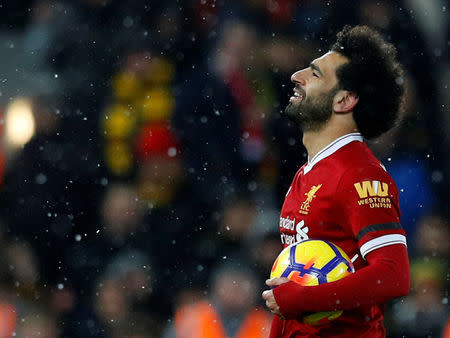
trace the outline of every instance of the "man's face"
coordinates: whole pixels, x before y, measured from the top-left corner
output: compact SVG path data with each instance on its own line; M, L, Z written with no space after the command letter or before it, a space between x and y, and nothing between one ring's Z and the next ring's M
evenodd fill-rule
M304 131L316 131L321 129L330 118L333 112L333 106L336 94L338 90L338 81L336 75L336 69L341 65L349 61L346 57L336 52L329 52L319 58L312 61L309 67L296 72L291 76L291 80L295 85L294 94L285 110L287 116L300 125Z

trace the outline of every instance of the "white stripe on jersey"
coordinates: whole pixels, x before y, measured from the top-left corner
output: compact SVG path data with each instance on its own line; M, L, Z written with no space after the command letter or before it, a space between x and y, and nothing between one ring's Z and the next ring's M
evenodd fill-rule
M351 142L356 141L363 142L363 138L360 133L350 133L338 138L329 144L321 150L308 162L303 171L304 175L308 173L313 167L315 165L321 160L329 156L344 146Z
M406 246L407 246L406 239L407 238L403 235L399 234L389 234L391 235L386 235L375 238L367 242L361 246L360 251L362 255L363 258L365 258L365 255L374 250L382 247L391 245L396 244L402 244Z

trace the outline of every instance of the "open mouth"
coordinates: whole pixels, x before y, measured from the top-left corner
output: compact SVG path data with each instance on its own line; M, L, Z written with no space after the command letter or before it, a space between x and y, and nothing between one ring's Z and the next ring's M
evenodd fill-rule
M289 101L292 102L301 102L305 96L305 92L299 89L294 89L293 92L294 92L293 96L291 96Z

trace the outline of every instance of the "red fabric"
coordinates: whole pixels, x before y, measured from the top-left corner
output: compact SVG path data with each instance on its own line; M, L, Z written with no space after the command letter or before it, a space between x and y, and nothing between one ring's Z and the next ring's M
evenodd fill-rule
M230 90L234 101L240 110L241 112L242 145L242 149L244 156L253 161L258 161L262 158L264 150L264 132L259 109L255 104L255 99L252 87L251 86L241 69L234 69L224 75L224 80Z
M284 246L307 239L318 239L330 241L344 250L351 259L356 253L361 256L360 247L381 234L373 231L368 231L358 241L356 237L368 227L378 224L387 224L400 223L400 212L398 204L398 191L392 179L364 143L354 141L344 146L315 164L310 171L305 172L307 165L303 166L296 174L286 196L281 212L280 225L281 241ZM360 197L355 185L364 185L364 182L379 182L380 185L387 184L387 196L372 196ZM404 229L393 226L380 229L386 234L392 234L405 235ZM365 202L377 198L383 198L386 203L377 207ZM359 259L355 263L355 268L359 269L366 265L365 260Z
M244 111L250 106L254 103L254 97L251 86L249 84L243 73L240 69L236 69L235 71L229 72L225 75L225 81L231 92L234 100L239 108Z
M289 24L292 20L293 15L295 11L294 10L295 2L291 0L272 0L267 2L266 10L269 16L269 18L272 22L282 24Z
M283 322L278 316L274 315L272 322L270 334L269 338L278 338L282 336L283 324Z
M443 338L450 338L450 319L448 319L445 329L444 328Z
M387 172L377 163L372 163L368 165L354 167L347 169L340 179L340 181L336 189L337 207L341 212L336 214L340 223L347 227L347 230L356 238L359 232L364 229L367 225L393 222L400 223L400 213L398 201L398 190L393 180ZM369 232L358 240L359 247L374 238L381 236L381 233L373 232ZM379 194L384 196L380 196L369 194L369 191L362 188L371 188L374 186L373 182L377 182ZM403 230L394 231L390 230L390 234L398 233L404 234ZM380 207L371 207L376 205Z
M17 310L14 305L7 303L0 303L0 337L12 337L16 329L17 321Z
M319 152L314 159L297 172L288 191L281 211L279 228L283 246L309 239L318 239L330 241L341 248L350 258L354 258L356 274L330 284L317 286L321 292L328 292L327 296L317 295L312 290L317 287L303 287L290 283L277 289L276 298L284 297L282 311L286 311L288 317L294 319L283 321L283 337L337 336L342 337L383 337L385 333L383 322L385 303L380 298L374 302L372 298L360 300L357 296L357 301L347 308L340 317L326 325L314 326L305 324L296 318L310 306L326 312L322 307L324 299L334 303L331 307L336 308L337 295L333 295L334 286L350 284L345 294L339 295L350 297L347 302L339 298L340 306L350 305L353 298L353 289L366 288L379 279L383 281L380 292L392 281L394 274L384 273L394 267L397 273L403 271L397 265L399 259L403 259L407 270L406 242L405 233L400 224L400 214L398 199L398 191L392 179L358 134L352 133L336 140ZM392 261L390 255L380 261L371 259L388 247L395 248L403 254ZM322 297L322 303L315 299ZM298 294L303 295L306 291L305 299Z
M170 129L170 125L166 123L158 123L156 124L148 124L143 127L138 135L136 148L137 156L140 161L144 161L148 157L156 155L167 157L174 157L169 154L169 149L172 148L176 149L175 157L179 154L179 150L178 143Z
M393 298L408 295L410 286L409 261L405 245L390 245L373 251L367 255L368 266L340 280L333 282L316 286L301 286L293 282L288 282L273 289L274 295L281 312L288 319L300 318L303 312L310 312L344 310L384 303ZM274 335L273 337L281 337Z
M218 14L218 8L220 7L215 4L215 0L196 0L194 5L195 17L195 23L198 28L202 30L207 31L212 30L217 24L219 20L217 16Z

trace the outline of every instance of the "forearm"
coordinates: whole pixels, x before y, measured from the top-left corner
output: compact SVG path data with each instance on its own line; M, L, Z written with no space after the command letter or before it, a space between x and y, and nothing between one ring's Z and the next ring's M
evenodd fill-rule
M392 245L373 251L367 255L368 266L338 281L316 286L301 286L293 282L282 284L274 289L274 296L282 314L287 318L297 318L304 312L309 312L343 310L385 302L390 299L406 295L409 291L409 262L406 248L402 245Z

